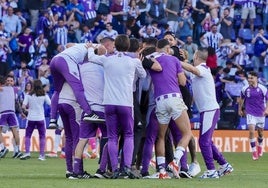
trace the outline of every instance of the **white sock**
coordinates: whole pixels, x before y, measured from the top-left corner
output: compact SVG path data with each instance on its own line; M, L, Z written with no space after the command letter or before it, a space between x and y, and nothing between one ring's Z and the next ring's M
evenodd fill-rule
M57 153L60 143L61 139L61 135L57 134L55 134L55 141L54 148L53 152Z
M15 152L19 152L19 145L15 145L17 146L14 146L14 150Z
M13 149L14 147L14 152L18 152L18 150L16 150L16 145L14 137L12 139Z
M185 148L181 147L183 146L180 146L176 147L174 154L174 159L175 159L178 164L185 151Z
M159 165L160 167L163 163L164 165L166 161L165 157L161 156L157 157L156 158L158 167Z
M255 152L256 150L256 140L257 139L253 138L251 140L250 138L250 143L252 150L252 152ZM255 145L253 148L252 145ZM254 144L251 144L252 143Z

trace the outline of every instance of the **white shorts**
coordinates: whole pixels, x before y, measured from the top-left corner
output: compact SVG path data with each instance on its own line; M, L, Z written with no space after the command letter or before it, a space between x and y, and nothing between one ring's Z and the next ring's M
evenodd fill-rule
M248 8L242 8L242 12L241 17L243 19L247 19L248 16L248 14L250 19L255 19L256 17L256 8L255 7L252 7Z
M183 100L180 93L175 93L174 94L170 94L162 95L156 98L156 115L159 123L162 124L169 124L171 117L174 121L175 120L180 117L183 111L188 109Z
M265 119L264 115L263 117L258 117L248 114L247 115L247 125L254 125L260 128L264 128L265 123Z

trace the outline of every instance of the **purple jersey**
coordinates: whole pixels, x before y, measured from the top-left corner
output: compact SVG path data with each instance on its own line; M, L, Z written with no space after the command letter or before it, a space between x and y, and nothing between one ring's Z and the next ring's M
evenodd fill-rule
M33 41L33 39L31 35L25 36L27 35L22 35L20 36L19 37L18 42L22 44L26 44L26 47L24 47L20 46L19 51L22 52L29 52L29 48Z
M241 92L241 96L245 101L245 107L246 113L255 116L260 117L264 116L265 106L266 108L266 102L268 99L268 95L267 88L264 86L260 84L258 84L257 87L247 86L243 87Z
M50 33L49 27L51 24L49 20L49 19L44 16L41 16L38 20L36 27L36 32L39 36L39 34L44 34L46 38L47 37L51 34Z
M64 19L64 15L66 15L66 10L64 6L60 6L55 4L51 6L51 10L53 13L53 15L58 14L59 19Z
M93 0L81 0L81 3L83 6L84 7L85 19L88 20L96 18L95 4Z
M154 97L157 98L157 97L165 94L176 93L181 93L179 87L178 78L178 74L183 72L182 67L179 61L176 57L164 54L160 54L156 59L160 64L162 68L161 72L152 71L151 69L150 74L152 78L152 81L154 85Z

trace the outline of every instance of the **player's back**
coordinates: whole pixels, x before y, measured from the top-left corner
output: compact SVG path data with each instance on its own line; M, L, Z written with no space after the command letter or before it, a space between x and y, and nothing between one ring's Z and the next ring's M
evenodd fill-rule
M9 86L4 86L6 87L2 87L3 89L0 93L0 112L8 111L12 111L15 112L15 92L13 87Z
M130 57L121 52L118 53L110 56L106 58L105 62L103 63L104 69L105 86L104 91L104 104L112 104L126 106L132 106L133 104L133 93L133 83L136 67L137 60Z
M179 61L176 57L168 55L162 54L162 55L156 58L156 59L160 64L162 68L162 72L150 71L150 72L154 86L155 97L157 97L161 95L172 93L180 93L179 85L178 80L178 74L182 72L182 68Z
M89 104L102 104L103 100L104 84L104 73L103 66L97 64L91 63L85 63L81 65L81 67L80 71L83 85L85 92L86 97L89 102Z
M72 59L75 63L79 64L84 62L85 57L87 53L86 43L85 45L85 43L81 43L79 44L75 44L75 45L70 47L66 49L62 52L61 51L60 55L71 57L69 58Z

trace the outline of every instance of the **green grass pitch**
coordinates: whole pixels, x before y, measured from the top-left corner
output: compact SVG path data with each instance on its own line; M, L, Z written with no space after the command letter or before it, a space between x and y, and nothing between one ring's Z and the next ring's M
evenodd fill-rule
M38 154L33 152L31 159L24 161L17 159L11 159L12 152L9 152L6 157L0 160L0 187L5 188L70 188L138 188L142 187L147 188L167 188L171 187L178 188L224 188L264 188L268 187L268 155L264 154L258 161L252 161L250 153L224 153L224 155L234 168L234 172L219 179L205 179L205 180L197 178L189 179L182 179L160 180L156 179L120 180L96 179L82 180L70 180L65 178L65 162L63 159L55 158L49 158L45 161L41 161L37 160ZM85 159L84 164L85 170L93 175L97 168L97 160L89 159ZM199 152L198 157L201 166L202 172L205 170L204 163Z

